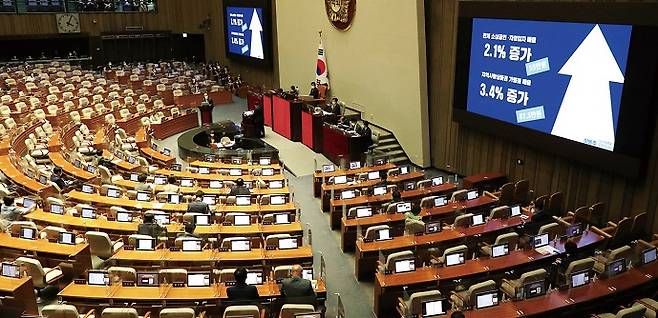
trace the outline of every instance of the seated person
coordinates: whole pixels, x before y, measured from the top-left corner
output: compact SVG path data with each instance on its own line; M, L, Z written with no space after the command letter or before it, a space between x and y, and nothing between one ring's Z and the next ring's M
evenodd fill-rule
M236 180L236 185L232 188L231 189L228 196L245 195L249 195L251 194L248 188L244 185L244 181L241 177Z
M283 280L281 288L281 293L287 301L297 301L300 303L314 303L315 301L316 295L311 282L309 280L302 278L302 273L303 269L302 266L297 264L292 266L291 273L291 277Z
M154 238L157 238L161 236L166 236L167 232L166 228L161 226L155 222L155 218L153 214L145 214L142 224L139 224L137 234L148 235Z
M180 189L178 185L176 185L176 179L173 175L169 175L167 179L167 184L165 184L162 188L164 192L170 192L179 193L180 191Z
M15 205L15 201L14 197L10 196L5 196L3 199L3 203L0 209L0 228L3 232L7 229L12 222L21 220L23 215L34 209L36 205L33 205L29 210L25 208L18 207Z
M138 191L153 192L153 188L152 185L146 182L147 178L146 174L140 174L137 179L139 183L135 186L135 190Z
M320 95L319 90L316 85L316 82L311 82L311 89L309 93L310 96L314 99L319 99Z
M210 208L208 204L202 201L204 193L200 190L198 190L195 195L195 199L193 201L188 203L187 212L195 213L199 213L206 214L210 212Z
M59 167L54 167L52 171L52 173L50 177L50 181L56 184L59 188L63 190L69 186L74 182L70 181L69 181L64 178L63 170Z
M354 125L349 119L344 116L342 116L339 118L338 125L339 127L344 129L347 130L352 130Z
M184 232L177 234L176 238L199 238L199 236L195 234L194 233L196 226L194 223L190 222L184 224Z
M569 238L564 245L565 252L554 262L553 278L553 282L557 285L559 281L559 275L565 273L570 263L586 256L581 254L578 250L578 246L574 238Z
M227 295L229 301L259 301L259 296L258 291L256 286L251 286L246 284L247 275L247 271L244 267L240 267L235 270L234 277L237 285L227 288Z

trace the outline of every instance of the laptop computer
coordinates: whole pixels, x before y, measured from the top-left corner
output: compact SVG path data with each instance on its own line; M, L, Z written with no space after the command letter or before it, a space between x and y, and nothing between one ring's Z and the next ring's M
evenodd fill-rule
M138 182L138 177L140 176L136 173L131 173L133 174L130 174L129 180L134 182Z
M262 285L264 281L263 276L264 278L264 274L262 270L249 270L247 273L246 285Z
M262 166L266 165L270 165L271 163L271 158L269 157L260 157L259 160L259 165L263 165Z
M121 194L120 190L111 188L110 187L107 191L107 197L115 198L119 198L121 195Z
M157 223L161 226L167 225L170 224L170 215L168 214L154 214L154 217Z
M223 188L223 182L219 180L213 180L209 181L209 188L212 189L219 189Z
M467 192L467 200L471 200L475 199L479 197L479 193L478 190L471 190Z
M268 168L264 168L266 169L262 169L261 174L263 176L273 176L274 174L274 169Z
M443 183L443 177L441 176L437 177L435 177L431 179L432 186L436 186L444 184Z
M88 184L83 184L81 188L81 191L84 193L90 194L95 193L95 191L94 187Z
M20 230L19 237L25 239L35 240L37 232L36 229L29 227L21 227Z
M270 197L270 204L273 205L282 205L286 203L286 196L284 195L274 195Z
M425 234L431 234L441 232L442 228L441 222L440 221L436 221L434 222L426 222L425 225Z
M96 217L95 210L90 208L83 208L81 211L81 217L84 218L91 219L95 219Z
M268 188L273 189L279 189L283 188L283 181L270 181L268 187Z
M361 162L357 161L354 161L349 163L349 169L352 170L361 168Z
M97 173L96 172L96 167L95 167L91 165L87 165L85 170L90 173L93 174Z
M341 176L335 176L334 179L334 184L343 184L347 183L347 176L343 175Z
M546 292L545 283L542 279L542 281L533 282L525 284L523 287L524 295L524 299L528 299L540 296L545 294Z
M167 183L167 177L163 176L155 176L154 179L154 184L157 185L163 185Z
M209 205L215 205L216 201L216 196L214 195L204 195L202 198L202 202L203 202Z
M411 211L412 205L410 202L406 202L402 203L398 203L397 206L397 213L403 213Z
M378 195L383 195L387 193L387 187L385 186L377 186L373 188L373 195L377 196Z
M171 204L180 204L181 202L181 196L180 194L176 194L170 193L167 198L167 202Z
M485 220L484 215L480 214L476 214L472 216L472 219L471 226L478 226L484 224L485 224Z
M342 191L340 196L342 200L343 199L351 199L356 197L356 192L353 190L345 190L347 191Z
M370 171L372 172L368 172L367 176L368 180L375 180L380 178L380 172L378 171Z
M162 154L166 156L170 156L171 154L171 149L165 147L165 148L162 149Z
M323 165L322 168L322 172L326 173L330 172L334 172L335 170L335 166L331 164L327 164L329 165Z
M210 168L206 167L199 167L198 169L198 173L201 174L209 174L210 172Z
M390 229L381 229L376 232L375 242L376 241L390 240L394 238L393 237L391 233Z
M514 205L510 207L510 211L511 211L510 217L513 217L518 216L522 214L521 207L518 205Z
M242 176L242 169L236 168L232 169L229 169L229 175L232 176Z
M627 270L627 262L625 258L620 258L609 263L608 265L607 272L607 276L610 277L623 273Z
M194 185L194 183L192 179L181 179L180 182L180 186L183 187L193 187Z
M22 201L22 206L27 209L28 209L35 205L36 203L37 202L33 199L28 197L24 197Z
M410 170L409 166L401 166L400 169L400 175L405 175L409 173L410 171Z

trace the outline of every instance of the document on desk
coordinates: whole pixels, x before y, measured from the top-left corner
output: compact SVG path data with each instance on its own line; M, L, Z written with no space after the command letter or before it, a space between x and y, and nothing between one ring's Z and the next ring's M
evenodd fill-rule
M534 250L543 255L556 254L560 252L555 248L549 245L547 245L539 248L537 248Z

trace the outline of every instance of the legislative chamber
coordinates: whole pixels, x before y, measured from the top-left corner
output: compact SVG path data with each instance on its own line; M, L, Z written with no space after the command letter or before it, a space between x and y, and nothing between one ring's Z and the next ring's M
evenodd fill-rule
M658 194L658 3L643 1L599 1L333 0L229 0L207 1L153 0L0 0L0 218L0 318L380 318L549 317L655 318L658 311Z

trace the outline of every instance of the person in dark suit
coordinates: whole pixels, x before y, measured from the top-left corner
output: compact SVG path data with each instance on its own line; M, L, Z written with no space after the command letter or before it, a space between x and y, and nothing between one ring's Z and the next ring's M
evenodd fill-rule
M333 97L330 104L328 106L328 111L333 114L337 116L340 116L341 114L341 108L338 102L338 98L334 97Z
M319 94L320 96L319 90L317 87L315 82L311 82L311 89L309 95L313 97L313 99L319 99Z
M240 267L235 270L234 275L236 285L232 287L227 288L227 293L229 301L259 301L259 296L258 291L256 286L251 286L246 284L247 275L247 271L244 267Z
M196 226L193 222L189 222L184 225L184 232L177 234L176 238L199 238L199 236L195 234L194 233Z
M285 297L286 301L294 301L298 303L314 303L316 298L316 294L310 281L301 277L303 269L300 265L293 265L291 272L291 277L283 280L281 288L281 294Z
M254 123L256 127L257 135L257 136L261 138L264 137L264 119L263 106L259 103L257 103L255 107L253 113L254 111L253 117L254 115Z
M206 214L210 212L210 209L208 204L202 201L203 197L203 191L199 190L200 191L197 191L195 196L195 200L189 203L188 202L187 212L192 212Z
M143 223L139 224L137 234L148 235L154 238L157 238L161 236L166 236L167 231L166 228L161 226L155 222L155 218L153 214L146 214L144 217Z
M244 181L241 177L236 180L236 184L230 191L229 196L244 195L250 195L251 193L248 188L244 185Z
M207 92L205 92L204 95L202 102L203 103L207 103L210 107L214 106L214 102L213 99L209 96Z

